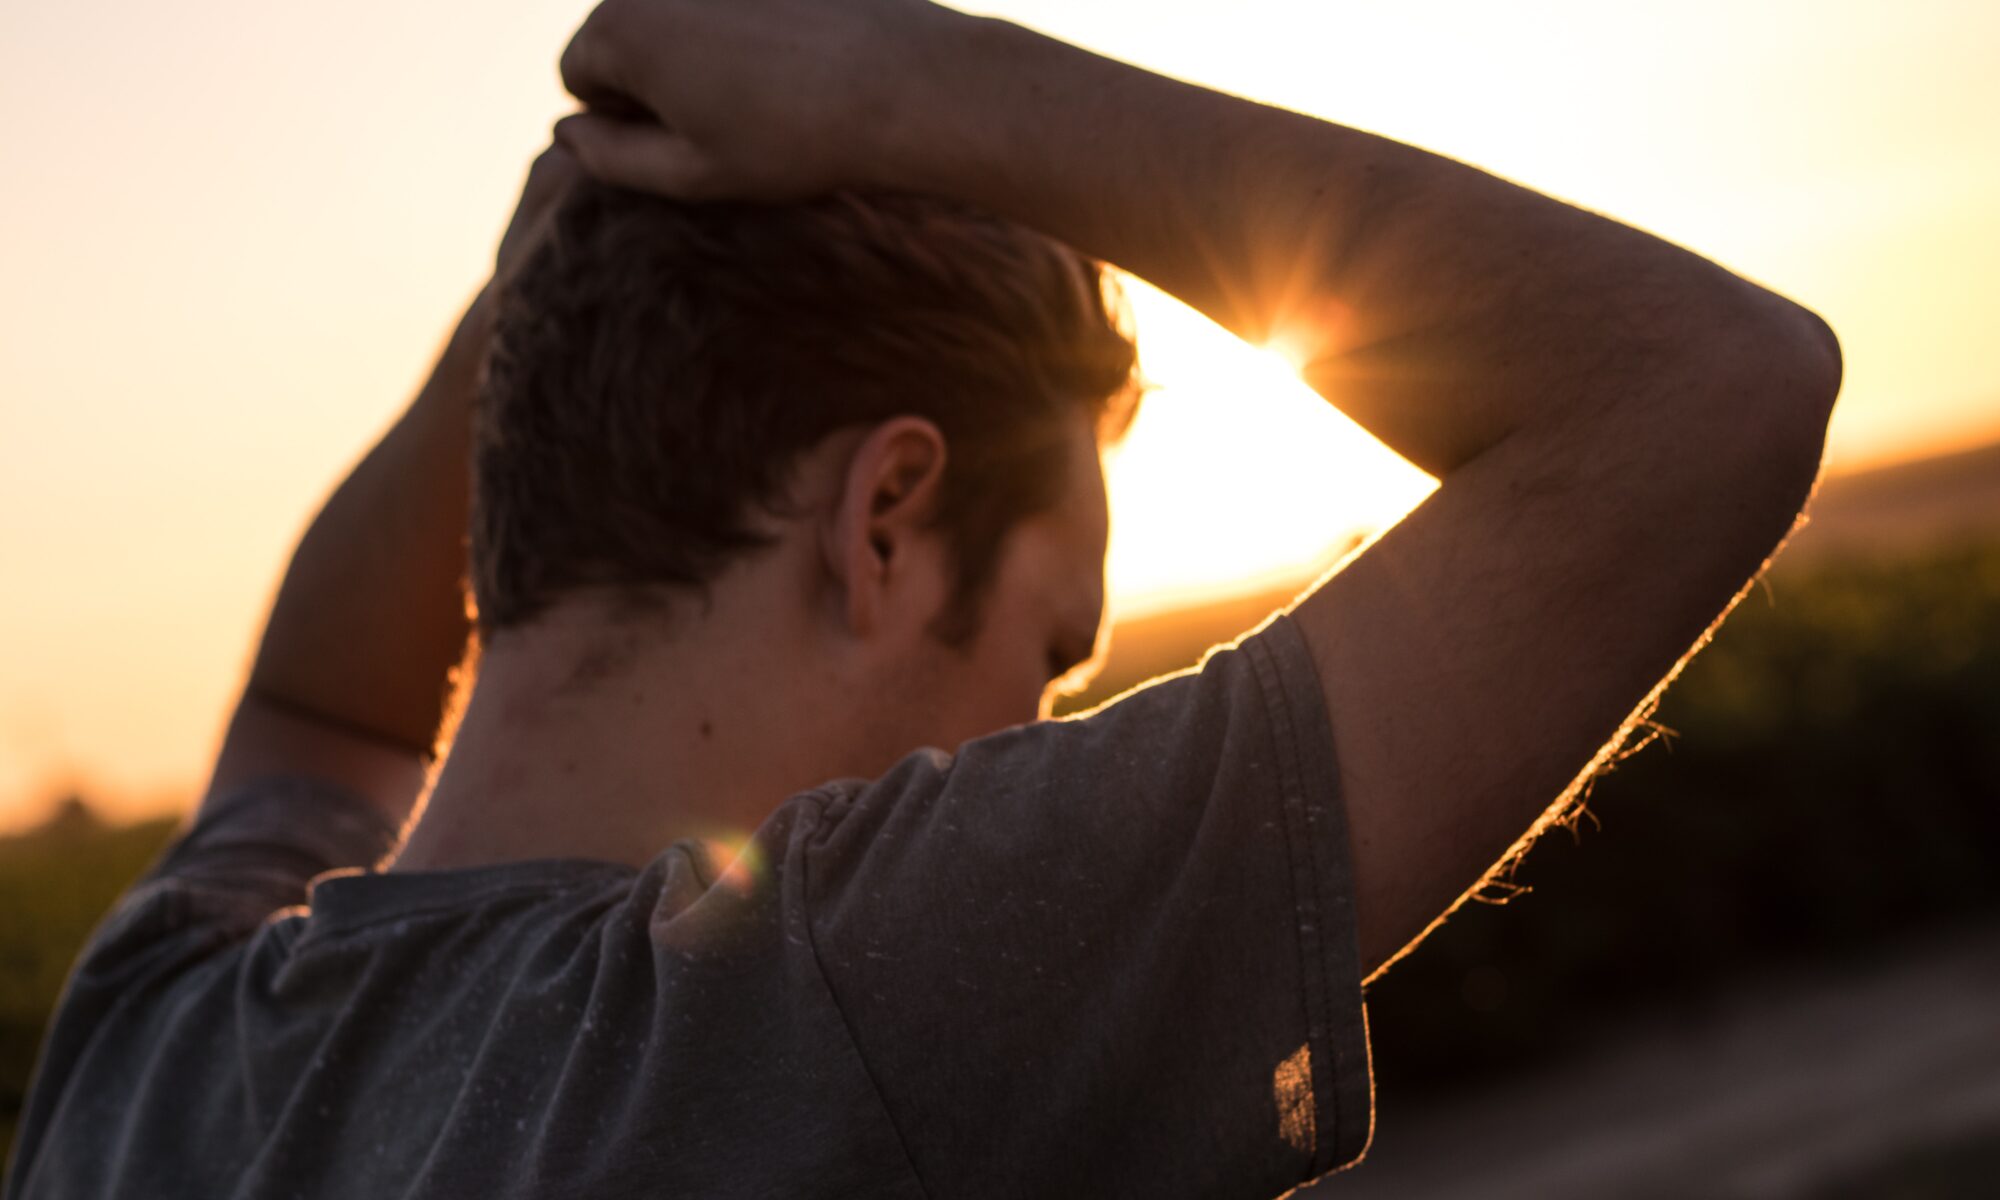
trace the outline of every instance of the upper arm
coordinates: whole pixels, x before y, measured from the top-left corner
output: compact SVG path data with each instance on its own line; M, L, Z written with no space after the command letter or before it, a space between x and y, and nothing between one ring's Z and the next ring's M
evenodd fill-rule
M228 726L202 805L203 812L245 785L273 777L308 778L324 781L343 793L362 799L393 823L400 824L425 783L428 756L417 750L281 703L251 688L246 690Z
M1790 527L1816 473L1828 390L1808 359L1781 353L1665 371L1591 420L1518 434L1453 473L1430 499L1300 603L1293 614L1318 664L1334 734L1352 844L1362 958L1372 975L1457 902L1620 741L1621 734L1746 585Z

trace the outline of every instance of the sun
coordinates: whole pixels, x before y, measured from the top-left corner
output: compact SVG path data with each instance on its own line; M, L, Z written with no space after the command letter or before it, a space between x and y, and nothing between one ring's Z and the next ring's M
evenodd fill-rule
M1385 528L1413 508L1436 484L1429 477L1389 451L1302 383L1296 365L1278 350L1248 345L1167 295L1128 276L1122 281L1131 299L1144 375L1153 386L1126 440L1107 457L1113 528L1108 570L1114 608L1125 614L1159 609L1188 598L1310 573L1356 536Z

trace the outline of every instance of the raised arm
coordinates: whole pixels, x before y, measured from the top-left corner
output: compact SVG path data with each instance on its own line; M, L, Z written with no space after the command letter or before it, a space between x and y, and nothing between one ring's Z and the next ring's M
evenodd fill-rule
M537 160L498 253L494 277L476 297L444 346L433 371L407 410L326 501L293 554L205 795L205 806L241 784L276 775L305 775L327 780L371 802L393 821L403 821L419 794L447 695L449 674L464 654L468 629L464 590L470 412L498 289L525 255L575 167L566 152L554 148Z
M848 185L946 193L1030 223L1159 284L1243 336L1287 347L1318 391L1444 484L1427 503L1299 604L1294 614L1320 665L1352 834L1363 957L1372 971L1392 960L1567 799L1724 611L1789 528L1813 481L1841 366L1835 338L1815 315L1678 247L1415 147L1149 74L1008 25L913 2L608 0L579 33L563 63L569 86L595 110L558 128L592 172L671 195L783 197Z

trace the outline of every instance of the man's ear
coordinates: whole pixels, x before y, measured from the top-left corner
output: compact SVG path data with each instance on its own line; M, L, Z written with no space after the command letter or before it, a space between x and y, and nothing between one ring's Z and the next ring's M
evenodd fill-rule
M845 589L847 623L854 634L868 634L878 628L896 586L907 584L918 559L914 552L928 530L941 494L947 454L945 436L930 419L902 415L878 425L860 441L848 461L833 519L824 525L822 552L828 568Z

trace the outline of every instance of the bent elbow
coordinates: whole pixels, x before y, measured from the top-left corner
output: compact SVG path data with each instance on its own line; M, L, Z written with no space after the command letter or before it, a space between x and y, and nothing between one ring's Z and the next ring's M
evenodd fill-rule
M1731 385L1725 389L1732 412L1729 420L1763 456L1775 455L1795 465L1805 476L1800 486L1808 486L1817 474L1830 420L1843 381L1844 363L1839 339L1829 324L1814 311L1774 293L1752 287L1752 310L1733 323L1725 344Z
M1792 337L1800 402L1806 409L1805 421L1811 426L1814 437L1823 441L1825 431L1843 382L1844 360L1838 337L1832 328L1819 314L1805 307L1786 301L1798 330Z
M1726 409L1721 422L1737 452L1727 457L1736 464L1728 489L1753 511L1764 512L1779 535L1790 528L1808 499L1821 471L1829 423L1842 382L1843 360L1837 334L1817 313L1771 293L1760 291L1757 316L1736 326L1728 353L1727 384L1716 392Z

